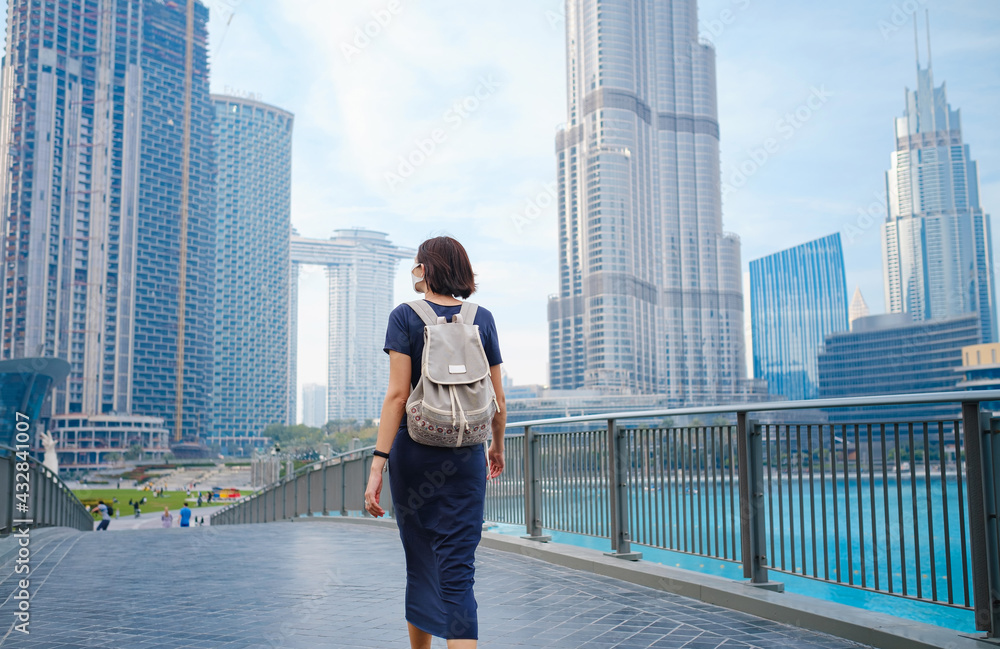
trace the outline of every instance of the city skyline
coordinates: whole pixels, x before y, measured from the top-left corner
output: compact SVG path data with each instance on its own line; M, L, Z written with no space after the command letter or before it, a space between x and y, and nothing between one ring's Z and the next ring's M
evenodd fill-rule
M293 182L293 223L307 236L326 238L335 228L362 225L389 232L393 240L409 246L444 229L465 241L481 275L479 301L492 305L504 334L505 366L518 383L544 382L546 371L545 301L557 288L551 139L554 127L565 118L562 2L511 2L503 13L489 8L447 7L437 1L408 6L349 60L342 49L384 4L374 1L341 6L324 3L250 3L237 0L209 0L213 91L254 94L299 114L295 152L297 177ZM835 7L803 7L787 1L764 5L719 0L699 2L699 32L716 44L723 181L735 186L741 164L753 172L724 202L725 227L742 235L744 261L837 229L844 234L848 286L859 286L877 311L883 303L877 230L885 211L883 174L892 144L891 119L899 113L903 89L913 78L912 17L894 4L851 2ZM975 0L958 6L932 0L919 3L921 29L924 8L930 8L936 73L949 81L949 101L963 108L963 130L980 165L982 204L990 212L1000 200L1000 132L987 107L996 104L998 71L987 63L1000 55L994 34L1000 24L995 4ZM395 192L389 191L383 174L438 124L447 127L448 140ZM455 128L444 115L456 102L473 94L492 73L499 86ZM793 135L757 169L752 156L789 113ZM325 340L325 308L303 317L303 339ZM325 279L319 273L303 273L303 295L325 295ZM324 382L327 369L306 360L299 380ZM806 103L814 87L831 95L816 111ZM408 297L405 270L397 276L397 299ZM513 39L521 45L510 52L498 46ZM530 276L530 292L519 284Z
M443 6L439 1L407 6L349 61L342 49L384 4L364 1L348 7L305 2L275 5L219 3L212 20L213 89L245 89L297 113L292 219L304 236L327 238L335 228L361 225L390 233L392 241L413 247L425 237L446 231L465 242L481 276L477 299L496 312L507 371L518 384L547 381L546 300L558 290L552 136L556 126L565 120L563 3L513 1L504 9ZM723 225L741 236L744 262L838 230L843 235L848 287L858 286L876 311L883 303L879 228L885 216L884 174L905 87L913 83L913 19L894 11L892 3L804 7L790 2L762 5L717 1L699 3L700 34L716 44L723 182L736 186L739 165L755 172L723 200ZM1000 202L1000 132L989 108L998 98L998 71L984 62L999 58L1000 48L992 35L1000 25L995 5L973 1L958 7L930 0L919 9L930 9L935 71L948 81L950 102L963 107L963 131L980 166L982 203L987 212ZM437 127L448 139L393 192L384 176ZM444 114L492 75L499 86L456 126ZM302 313L302 341L325 342L325 307ZM303 272L301 293L325 300L326 280L320 271ZM300 382L326 382L326 366L300 355ZM770 137L780 138L780 150L755 170L752 155ZM412 290L402 269L396 280L397 301L407 299ZM784 139L777 123L790 113L792 137ZM318 68L297 66L300 60L317 60ZM830 96L810 100L814 88ZM507 50L504 42L518 42L521 47Z

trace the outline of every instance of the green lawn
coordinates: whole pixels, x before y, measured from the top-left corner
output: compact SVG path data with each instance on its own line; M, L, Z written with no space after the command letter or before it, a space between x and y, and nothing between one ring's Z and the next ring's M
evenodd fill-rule
M133 507L127 503L131 500L141 500L144 496L148 500L140 507L143 514L154 512L162 513L164 506L169 507L171 512L175 517L187 498L186 491L165 491L162 497L154 497L153 492L134 489L109 489L105 488L97 489L85 488L74 490L75 494L86 507L91 508L97 504L98 500L103 500L106 504L111 503L114 508L120 512L119 517L132 516L134 512ZM187 502L196 516L198 509L196 502L197 491L192 491L193 501ZM111 498L117 498L119 503L113 503ZM94 513L95 520L99 520L99 515ZM207 495L207 491L203 491L203 496ZM212 505L218 504L213 500Z

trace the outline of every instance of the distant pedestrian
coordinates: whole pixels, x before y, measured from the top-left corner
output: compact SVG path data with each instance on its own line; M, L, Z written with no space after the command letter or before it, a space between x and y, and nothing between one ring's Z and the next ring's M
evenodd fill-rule
M130 501L134 509L134 517L137 518L139 517L141 512L140 508L140 504L138 500L134 501Z
M169 507L164 507L164 512L161 516L161 524L163 528L168 528L172 527L173 517L169 511Z
M190 527L190 522L192 514L192 511L185 502L180 511L180 527Z
M213 492L208 492L207 497L207 504L211 504L213 497Z
M103 500L99 500L98 505L91 510L93 512L100 512L102 519L96 529L98 531L107 530L111 519L108 511L108 507L104 504Z
M203 505L203 500L201 492L198 493L197 502L197 506L200 507Z
M121 483L120 478L117 482L117 484L116 489L120 489Z

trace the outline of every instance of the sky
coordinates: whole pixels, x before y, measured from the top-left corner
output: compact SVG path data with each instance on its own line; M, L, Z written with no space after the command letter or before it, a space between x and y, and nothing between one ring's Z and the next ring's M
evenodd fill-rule
M463 242L472 257L480 286L474 299L495 314L507 373L518 384L547 383L547 297L557 291L554 134L566 117L563 3L559 0L509 0L504 3L461 3L427 0L209 0L213 92L252 93L295 114L291 221L303 236L326 238L339 228L362 227L386 232L394 243L414 248L426 237L447 233ZM1000 94L1000 6L993 0L923 0L811 2L784 0L702 0L699 5L700 34L716 46L718 91L725 230L740 234L744 270L750 260L839 231L843 238L849 292L859 285L873 313L884 312L879 225L884 217L885 174L894 145L892 118L902 115L904 90L915 85L914 15L918 16L920 61L927 65L925 10L929 10L935 83L947 82L949 103L962 111L963 135L980 167L981 201L986 212L1000 215L1000 129L996 117ZM325 383L326 295L322 269L304 269L300 294L299 383ZM408 263L400 264L394 302L413 298ZM764 141L778 138L778 150L760 157ZM421 163L408 168L399 161L412 156ZM794 129L784 126L798 109Z

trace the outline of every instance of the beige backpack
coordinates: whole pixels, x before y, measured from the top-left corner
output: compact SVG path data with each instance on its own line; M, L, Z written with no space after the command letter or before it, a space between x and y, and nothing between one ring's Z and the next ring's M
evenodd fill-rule
M460 313L455 315L450 323L444 317L438 316L424 300L419 300L408 303L425 324L420 380L413 389L406 404L406 415L409 434L413 440L426 445L444 447L458 447L482 444L491 436L491 423L498 406L490 375L489 365L477 326L473 324L479 306L468 302L463 303Z

